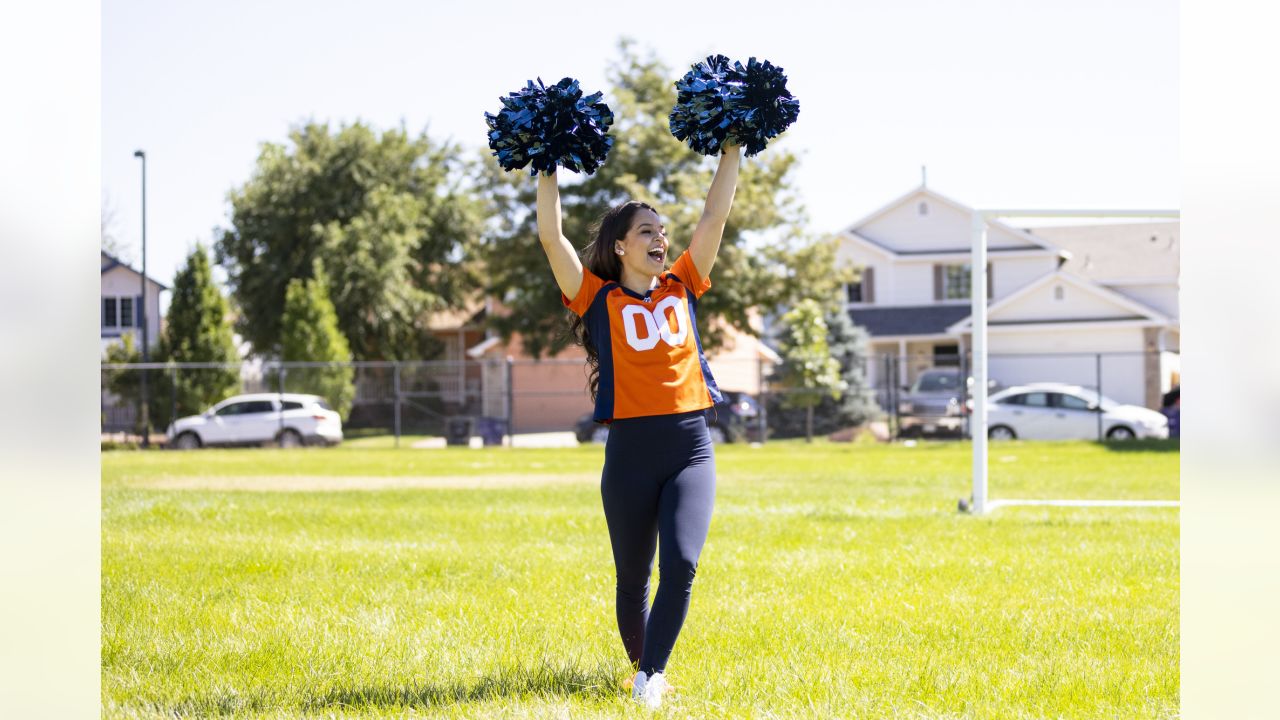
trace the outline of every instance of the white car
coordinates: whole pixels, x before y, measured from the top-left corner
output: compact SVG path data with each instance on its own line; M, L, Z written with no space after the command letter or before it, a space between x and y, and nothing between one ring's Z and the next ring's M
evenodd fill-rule
M1063 439L1097 439L1100 413L1103 436L1109 440L1128 440L1138 438L1168 438L1168 419L1158 412L1134 405L1123 405L1082 386L1054 383L1038 383L1011 387L990 396L988 408L988 437L999 440L1024 439L1044 440Z
M183 417L170 424L167 433L169 446L178 449L193 449L214 445L258 445L274 443L285 449L310 444L336 445L343 440L341 418L319 395L264 393L234 396L222 401L201 415Z

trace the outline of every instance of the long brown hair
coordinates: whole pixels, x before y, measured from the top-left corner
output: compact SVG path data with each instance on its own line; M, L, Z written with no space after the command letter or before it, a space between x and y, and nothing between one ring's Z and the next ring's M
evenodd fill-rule
M643 208L657 213L653 207L641 201L631 200L615 207L606 212L593 227L593 239L579 254L584 266L604 281L621 283L621 262L614 248L615 241L623 239L630 228L634 215ZM599 379L599 354L591 340L588 327L581 317L573 313L570 320L570 331L575 341L585 348L587 355L588 379L591 398L595 401L598 393Z

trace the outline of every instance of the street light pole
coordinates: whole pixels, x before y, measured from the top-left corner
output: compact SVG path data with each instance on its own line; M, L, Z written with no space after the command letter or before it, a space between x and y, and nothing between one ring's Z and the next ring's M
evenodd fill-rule
M141 293L139 300L139 315L141 334L141 349L143 363L149 362L149 337L146 307L147 289L146 217L146 158L144 150L135 150L134 156L142 160L142 213L141 234L142 256ZM149 447L150 427L147 370L141 370L141 416L143 432L142 447Z

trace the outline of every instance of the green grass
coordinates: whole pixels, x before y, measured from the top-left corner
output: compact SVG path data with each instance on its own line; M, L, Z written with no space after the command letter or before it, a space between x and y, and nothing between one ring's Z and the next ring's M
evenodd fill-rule
M299 451L116 452L103 454L102 691L105 717L645 717L618 688L628 669L613 620L612 567L597 485L602 449L421 450L342 447ZM914 448L775 442L763 448L719 447L717 505L689 616L667 671L678 691L660 717L1093 718L1175 717L1178 705L1178 510L1158 508L1003 508L983 518L956 514L956 499L968 495L969 449L961 444L923 444ZM991 487L993 497L1178 498L1178 452L1170 444L992 444ZM504 477L532 475L527 486L274 492L165 488L191 478L390 477ZM540 484L537 476L582 476L582 482Z

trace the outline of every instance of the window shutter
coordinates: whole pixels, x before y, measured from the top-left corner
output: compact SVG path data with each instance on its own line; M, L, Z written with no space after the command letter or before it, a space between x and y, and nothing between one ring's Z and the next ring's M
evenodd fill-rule
M861 282L862 282L863 303L874 303L875 299L874 271L874 267L866 267L863 271Z
M101 299L102 310L101 308L102 322L102 327L109 327L115 324L109 319L108 306L109 299L105 297Z
M939 264L933 264L933 279L934 301L940 301L943 299L943 266Z
M134 302L135 322L135 327L141 329L143 320L142 309L142 296L135 296Z
M986 271L987 299L989 300L993 298L993 283L992 264L988 263L986 267Z

